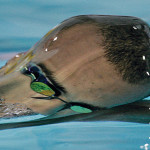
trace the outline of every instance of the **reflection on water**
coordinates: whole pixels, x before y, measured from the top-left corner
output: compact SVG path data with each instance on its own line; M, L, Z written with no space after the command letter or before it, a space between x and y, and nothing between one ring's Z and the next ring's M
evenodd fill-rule
M114 122L74 122L70 123L64 123L49 125L34 127L23 128L17 129L4 130L0 132L0 144L3 149L8 149L12 148L16 150L24 149L25 150L33 150L33 148L37 150L50 150L48 149L56 150L54 149L61 150L63 149L68 150L75 150L77 149L82 150L86 149L91 150L101 150L99 149L106 150L136 150L141 149L146 150L145 147L149 148L150 141L149 136L149 125L138 124L134 123ZM11 142L12 140L13 138L13 142Z

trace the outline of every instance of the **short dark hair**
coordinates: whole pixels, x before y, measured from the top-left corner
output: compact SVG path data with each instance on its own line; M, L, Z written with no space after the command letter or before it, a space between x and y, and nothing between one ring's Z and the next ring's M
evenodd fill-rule
M98 27L98 31L97 33L103 36L103 46L105 50L105 56L108 61L115 66L117 72L121 74L122 78L126 81L133 84L137 84L146 79L150 77L145 73L149 70L148 66L149 62L143 61L142 57L145 56L150 58L150 30L148 25L142 20L138 18L129 16L122 16L100 15L82 15L80 16L76 16L68 19L61 23L65 24L62 30L65 30L70 28L78 24L94 24Z
M108 61L114 65L116 69L121 75L123 79L124 80L128 82L128 83L137 84L146 79L150 77L146 74L148 70L148 65L144 59L143 61L143 57L150 58L150 39L149 35L150 33L148 25L140 19L129 17L125 19L125 22L121 20L123 17L117 18L119 19L115 21L117 22L112 24L107 24L100 27L100 30L104 38L103 44L104 44L105 51L105 55Z

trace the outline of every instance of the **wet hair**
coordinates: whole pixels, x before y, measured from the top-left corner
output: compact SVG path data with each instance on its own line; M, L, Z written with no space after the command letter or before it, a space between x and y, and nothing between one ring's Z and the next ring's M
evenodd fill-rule
M131 20L127 20L126 24L120 25L114 26L116 25L110 25L102 26L101 29L101 33L103 34L104 40L105 55L108 61L114 65L116 69L121 75L123 79L129 83L133 84L137 84L146 79L150 77L147 74L148 68L149 70L147 62L142 60L143 56L146 56L146 58L150 58L150 44L148 31L150 33L148 25L143 22L144 21L138 20L138 24L136 21Z
M64 21L65 27L61 30L65 30L70 28L78 24L94 24L98 26L98 30L97 34L99 34L103 36L103 45L105 52L105 56L108 61L113 65L114 65L117 72L121 75L123 80L127 81L128 83L137 84L146 79L150 77L145 73L149 70L148 69L146 61L143 61L142 57L145 56L150 58L150 31L149 27L145 22L138 18L134 17L123 16L119 16L87 15L83 15L79 16L76 16Z

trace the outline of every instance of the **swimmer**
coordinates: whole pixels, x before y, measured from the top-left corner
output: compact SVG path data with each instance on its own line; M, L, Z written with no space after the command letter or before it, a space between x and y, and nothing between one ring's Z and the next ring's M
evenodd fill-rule
M113 16L91 15L83 15L79 16L73 17L64 21L59 25L55 27L50 31L26 53L21 53L8 62L0 71L0 98L4 100L4 103L16 104L17 103L24 105L29 109L36 113L47 115L50 118L58 118L73 115L88 114L93 112L99 113L106 112L108 109L111 112L117 110L117 112L124 108L131 108L131 106L135 106L144 108L149 106L143 101L139 101L150 95L150 30L148 25L139 18L126 16Z

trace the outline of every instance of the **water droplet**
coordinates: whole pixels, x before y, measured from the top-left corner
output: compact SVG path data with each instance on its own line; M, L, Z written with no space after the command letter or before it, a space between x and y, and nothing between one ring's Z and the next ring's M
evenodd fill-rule
M144 55L143 56L143 60L145 60L146 59Z
M150 73L149 72L146 72L146 73L149 77Z
M140 146L141 149L145 148L143 147L145 146Z
M137 30L137 27L135 26L133 26L133 29Z
M17 55L14 57L18 57L17 58L21 56Z
M55 37L53 41L56 41L57 39L57 37Z
M139 30L142 28L141 25L136 25L132 27L134 28L132 29Z

